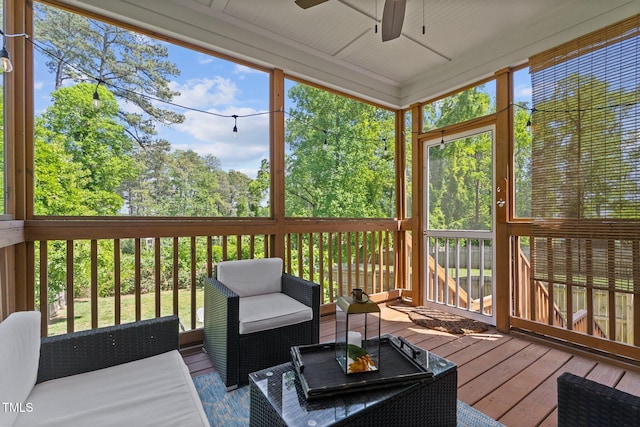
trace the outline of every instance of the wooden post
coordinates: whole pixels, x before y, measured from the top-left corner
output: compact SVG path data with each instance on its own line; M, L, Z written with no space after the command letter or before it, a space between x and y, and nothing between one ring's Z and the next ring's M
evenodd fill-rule
M271 75L270 108L271 113L270 117L272 133L270 147L271 167L270 172L270 196L271 214L276 222L276 227L275 236L272 242L272 256L279 257L284 259L285 252L284 248L285 236L285 161L284 157L285 145L284 137L285 131L284 108L285 91L284 86L284 72L278 69L274 69Z
M495 152L495 199L497 203L495 207L496 226L495 235L496 259L502 261L497 263L494 271L496 285L494 307L496 315L496 328L502 332L508 332L510 325L511 302L510 293L512 276L511 269L509 222L512 216L512 202L515 189L510 174L513 152L512 111L509 107L511 98L511 74L510 69L504 69L496 72L496 109L498 113L496 119Z

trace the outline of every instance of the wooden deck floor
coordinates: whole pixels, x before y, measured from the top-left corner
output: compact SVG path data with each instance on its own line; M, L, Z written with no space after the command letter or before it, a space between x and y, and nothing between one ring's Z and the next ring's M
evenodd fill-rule
M506 425L515 427L538 426L557 426L556 404L557 400L556 378L563 372L567 371L640 396L640 374L600 361L510 335L501 334L494 329L484 333L459 336L428 329L414 324L407 315L381 304L382 316L382 333L405 337L410 342L422 348L433 352L458 364L458 399L470 405ZM213 371L208 357L199 347L182 350L183 356L193 376ZM320 343L334 340L335 316L326 316L321 319Z

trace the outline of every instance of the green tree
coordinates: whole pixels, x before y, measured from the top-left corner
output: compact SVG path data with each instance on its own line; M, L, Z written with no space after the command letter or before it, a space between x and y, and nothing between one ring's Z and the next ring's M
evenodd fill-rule
M249 183L248 189L250 201L250 209L252 213L252 216L263 217L269 216L269 200L265 200L269 196L270 180L269 163L268 159L262 159L260 168L257 174L257 177Z
M168 210L166 214L170 216L211 216L215 208L215 196L218 184L214 178L214 171L210 169L211 162L207 163L204 159L192 150L176 150L172 155L172 160L169 165L168 175L171 181L169 189L170 193L170 198L162 202Z
M60 88L66 81L81 82L91 81L95 85L99 82L107 86L115 96L138 108L140 112L131 113L131 108L118 110L119 117L126 125L127 132L142 146L148 146L152 141L152 136L156 134L155 127L157 123L167 125L184 122L184 116L165 109L158 108L150 99L170 101L179 93L169 89L169 77L179 75L179 71L173 63L167 60L168 48L148 37L105 23L41 4L35 2L34 27L37 41L44 45L49 55L46 65L54 76L55 88Z
M637 136L625 134L624 120L635 121L637 88L614 90L610 84L592 75L580 75L576 73L559 80L546 94L546 98L534 103L533 166L533 216L544 218L554 217L569 218L599 218L604 217L627 218L636 216L636 196L640 189L634 175L637 161L629 155L629 148L634 146ZM610 105L615 101L615 108Z
M79 214L116 215L123 206L123 200L116 191L124 180L135 174L134 165L131 156L132 142L116 119L117 105L114 97L104 88L100 88L101 107L95 110L91 103L93 87L85 82L75 86L62 88L52 93L53 103L35 122L35 161L36 215L74 215Z
M515 205L515 216L522 218L531 217L531 198L532 156L531 133L527 128L527 123L530 119L530 116L527 105L522 105L522 108L517 108L514 112L514 145L513 166L515 181L515 192L516 196Z
M290 216L317 217L394 217L394 200L395 180L393 156L394 141L393 136L395 118L392 113L348 98L297 83L288 93L295 106L290 112L287 122L285 140L289 147L289 153L286 157L286 214Z
M448 229L485 230L491 228L492 220L491 212L492 182L492 140L486 133L447 143L443 149L432 146L429 150L429 227L436 229ZM491 98L480 85L426 106L423 110L426 129L435 129L458 123L489 114L491 110Z

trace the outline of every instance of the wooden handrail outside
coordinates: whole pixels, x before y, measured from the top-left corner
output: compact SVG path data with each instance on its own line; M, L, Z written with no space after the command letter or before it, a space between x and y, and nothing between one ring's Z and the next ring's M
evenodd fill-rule
M196 314L202 303L202 278L213 275L216 262L229 259L242 259L275 256L272 243L275 229L273 222L267 219L246 220L188 221L184 224L168 220L77 220L58 221L31 221L28 234L38 249L34 279L39 311L51 314L55 301L66 305L64 318L43 316L42 335L75 331L171 314L179 315L184 332L202 327ZM338 296L347 295L357 286L369 294L386 294L410 283L394 275L398 259L404 249L396 248L398 229L396 220L305 220L289 219L285 237L284 270L321 284L323 304L332 304ZM53 327L53 323L63 323L65 328ZM60 225L61 229L51 228L52 224ZM82 319L88 310L88 322Z

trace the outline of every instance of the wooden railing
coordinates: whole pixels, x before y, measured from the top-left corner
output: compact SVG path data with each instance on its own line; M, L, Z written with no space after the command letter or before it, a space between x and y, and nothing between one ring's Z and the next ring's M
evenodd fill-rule
M522 278L520 285L516 288L518 293L516 300L517 301L516 308L520 317L583 333L588 333L587 322L587 310L583 309L577 311L573 316L573 321L571 326L569 327L565 316L557 303L551 302L553 309L553 323L549 322L549 309L550 303L548 290L544 283L538 280L531 280L531 268L529 260L524 252L518 248L518 264L519 272L518 276ZM594 319L593 326L594 335L601 338L606 338L606 334ZM531 315L535 310L535 316Z
M520 280L519 286L516 287L516 294L514 310L518 316L526 319L535 320L544 323L549 323L549 295L547 290L542 282L534 280L532 284L531 275L531 267L529 259L523 251L518 247L516 256L518 272L517 276ZM566 328L566 321L557 305L553 302L553 323L550 324L564 328Z
M457 230L437 231L431 230L429 234L427 246L427 267L426 288L427 300L466 311L468 316L474 316L486 320L494 314L493 306L494 299L493 290L492 263L492 233L485 231L473 231Z
M286 270L291 273L323 285L322 304L334 302L339 296L349 295L354 288L361 288L368 294L373 294L390 291L396 287L395 275L394 230L362 231L352 231L342 232L327 232L291 233L286 235Z
M37 308L44 313L42 327L43 336L99 327L170 314L177 314L185 331L201 327L198 311L203 305L203 280L213 275L215 264L221 260L257 258L275 256L278 238L282 239L283 257L286 271L323 285L322 304L330 304L339 296L348 294L357 287L372 295L395 290L397 281L402 287L407 283L396 276L397 254L396 245L398 229L396 220L308 220L286 219L283 237L276 235L279 228L274 221L266 219L246 220L189 220L127 219L77 220L69 219L57 221L32 221L27 228L34 255L32 287Z

